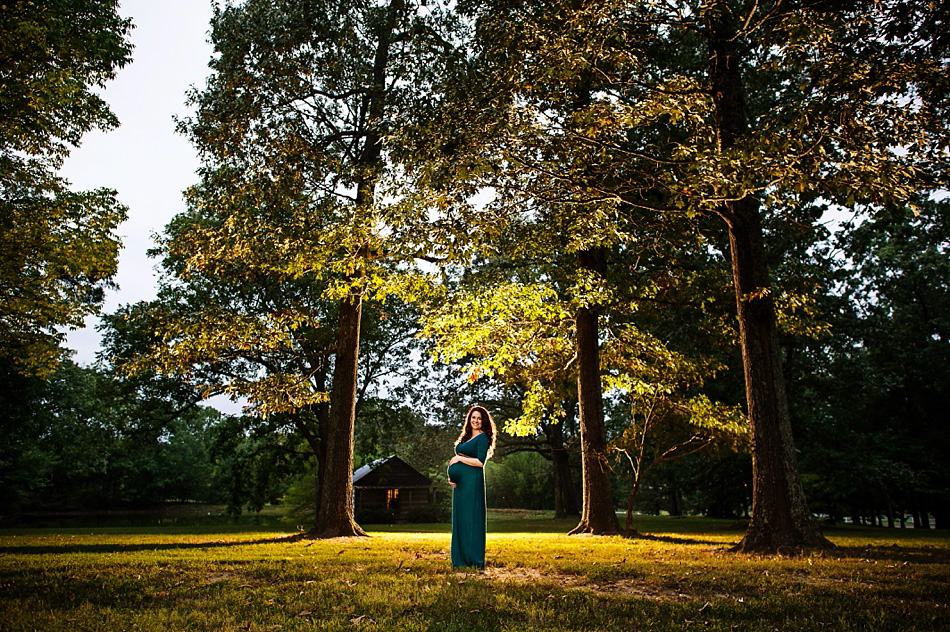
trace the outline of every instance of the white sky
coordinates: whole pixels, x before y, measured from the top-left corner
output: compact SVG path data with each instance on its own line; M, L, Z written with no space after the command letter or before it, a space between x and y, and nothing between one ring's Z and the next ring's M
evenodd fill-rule
M182 192L197 181L198 157L186 138L176 133L172 116L187 114L186 92L191 86L202 87L209 73L208 64L213 50L207 40L211 15L211 0L121 0L119 11L123 17L131 17L135 27L131 32L133 62L122 69L102 93L121 123L121 127L108 133L92 132L83 137L81 146L73 151L60 173L71 182L73 190L88 190L101 187L116 189L119 200L129 208L129 219L118 228L123 244L116 280L120 290L108 293L103 311L110 314L120 305L153 299L156 295L155 261L146 257L146 251L154 245L153 234L160 233L174 215L184 210ZM89 318L85 329L69 332L66 346L77 351L74 360L83 365L91 364L100 348L100 337L95 328L98 318ZM211 404L228 412L236 412L241 408L217 397Z

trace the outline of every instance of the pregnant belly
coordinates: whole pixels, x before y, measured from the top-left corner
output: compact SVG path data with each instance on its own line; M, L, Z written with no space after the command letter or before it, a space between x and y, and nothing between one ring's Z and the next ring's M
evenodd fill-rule
M471 467L459 462L457 462L449 466L447 471L449 479L452 482L458 484L462 482L468 472L466 471L472 469Z

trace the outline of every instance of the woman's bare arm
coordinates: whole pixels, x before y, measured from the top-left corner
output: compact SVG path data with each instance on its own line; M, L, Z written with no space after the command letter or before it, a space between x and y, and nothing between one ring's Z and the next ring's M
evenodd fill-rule
M455 455L450 461L450 465L459 462L474 467L483 468L484 466L482 462L478 458L461 455Z

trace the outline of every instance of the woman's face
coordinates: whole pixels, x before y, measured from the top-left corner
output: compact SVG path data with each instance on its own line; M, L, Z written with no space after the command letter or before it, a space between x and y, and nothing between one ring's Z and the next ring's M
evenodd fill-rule
M471 413L470 418L470 424L473 431L481 431L483 422L482 417L482 413L478 410L476 410Z

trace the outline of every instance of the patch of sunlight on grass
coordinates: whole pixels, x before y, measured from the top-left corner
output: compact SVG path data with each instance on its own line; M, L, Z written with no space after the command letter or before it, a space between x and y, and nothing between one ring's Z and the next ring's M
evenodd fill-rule
M370 537L311 541L291 539L292 534L266 528L166 530L124 528L26 532L0 531L0 629L7 630L374 630L776 630L950 630L950 540L946 534L881 529L835 528L827 533L840 548L826 553L793 557L736 555L724 551L741 536L741 528L731 521L638 517L635 525L646 537L565 536L573 521L555 521L548 515L491 512L487 542L487 567L482 571L452 569L449 560L450 534L447 525L371 526Z

